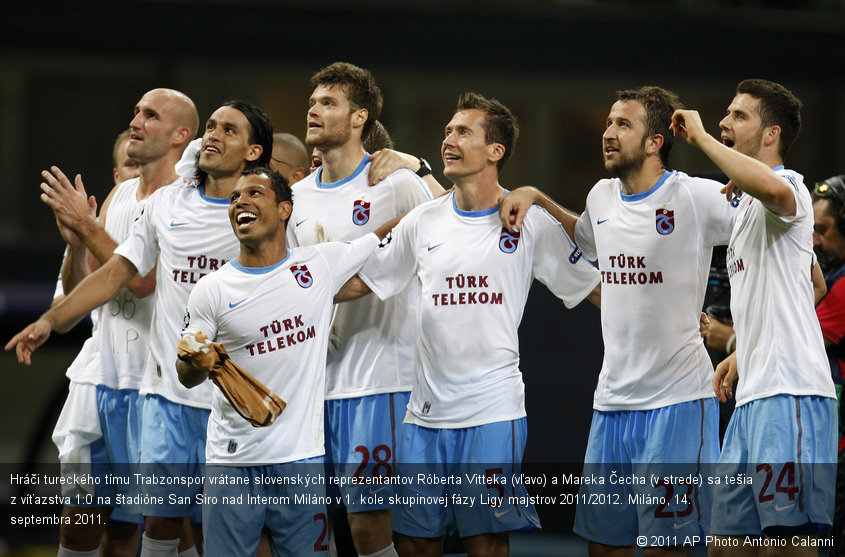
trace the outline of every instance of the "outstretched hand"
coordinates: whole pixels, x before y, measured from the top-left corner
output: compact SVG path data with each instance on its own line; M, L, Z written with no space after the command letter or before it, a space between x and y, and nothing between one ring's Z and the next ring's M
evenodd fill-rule
M19 364L31 365L31 354L48 339L52 330L52 326L48 320L43 317L31 324L14 336L5 346L5 350L9 351L15 348Z

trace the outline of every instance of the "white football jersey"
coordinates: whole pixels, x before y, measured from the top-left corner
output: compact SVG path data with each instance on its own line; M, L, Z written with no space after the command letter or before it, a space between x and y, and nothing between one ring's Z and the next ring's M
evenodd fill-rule
M418 207L409 213L391 233L390 240L365 266L360 275L380 298L385 299L402 291L410 281L420 281L420 290L416 374L405 422L433 428L462 428L525 417L524 387L519 367L518 328L533 278L542 282L569 307L574 306L590 293L599 281L598 271L575 248L557 221L538 207L530 208L520 234L510 234L503 227L496 207L482 211L462 211L456 206L453 192Z
M77 355L66 371L66 375L72 382L96 385L102 381L102 377L99 354L98 312L95 308L89 315L92 322L91 336L86 339ZM61 272L60 271L53 296L54 300L64 294ZM62 261L62 269L68 254L68 249L66 246Z
M113 388L124 389L139 389L143 378L149 354L149 331L154 305L154 294L138 299L127 288L121 288L112 300L98 309L100 328L99 334L103 383ZM140 183L138 177L119 184L109 204L104 226L110 237L119 243L129 234L132 224L140 213L141 206L146 200L137 200L137 194Z
M778 394L813 395L836 398L820 327L815 311L811 273L814 257L812 238L814 216L811 197L800 174L779 166L774 169L789 185L795 196L797 213L792 217L780 217L767 209L760 201L747 194L742 195L737 210L737 216L727 253L727 267L731 285L731 307L737 338L737 352L739 379L736 394L737 405Z
M667 171L650 190L637 195L624 195L619 178L600 180L588 194L586 208L576 224L575 241L586 257L597 262L602 278L601 311L604 358L594 397L594 408L601 411L651 409L713 396L712 381L713 368L698 330L711 259L712 246L728 243L735 210L720 192L721 183Z
M336 305L334 309L328 349L326 399L350 398L376 394L410 390L412 384L416 335L416 319L417 285L411 282L402 293L385 301L372 296ZM374 231L386 222L433 197L425 182L407 169L397 170L373 188L368 183L370 163L366 155L353 174L339 182L327 183L321 182L322 168L295 184L293 212L288 224L288 237L293 245L307 246L329 241L348 241Z
M269 427L255 428L237 413L219 390L213 387L213 404L208 426L206 461L210 464L263 464L289 462L324 454L323 419L326 353L333 296L373 252L378 244L377 236L370 234L349 243L336 242L289 250L285 260L269 267L247 268L232 260L219 271L202 279L191 293L188 309L189 321L185 333L202 332L215 341L223 344L232 360L282 398L288 404L280 417Z
M189 390L179 383L175 367L176 349L184 323L189 294L200 278L220 268L239 254L239 244L228 218L229 199L206 197L204 189L181 180L159 189L147 200L128 237L114 252L133 262L141 275L147 274L157 262L155 304L150 333L150 354L140 392L144 394L157 394L175 403L202 408L211 408L211 390L208 383Z

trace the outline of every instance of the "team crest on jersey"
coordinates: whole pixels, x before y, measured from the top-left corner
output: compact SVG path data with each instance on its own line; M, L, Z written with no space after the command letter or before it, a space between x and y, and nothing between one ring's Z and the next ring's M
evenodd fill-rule
M500 235L499 246L502 252L509 254L515 252L518 246L520 234L519 232L510 233L507 229L503 227Z
M303 288L309 288L313 283L313 279L306 265L300 265L296 266L292 266L290 269L294 277L299 285Z
M361 226L367 223L370 217L370 203L363 200L357 200L353 203L352 220L354 224Z
M674 211L664 208L656 209L656 218L655 223L657 232L662 235L666 235L671 234L674 230Z

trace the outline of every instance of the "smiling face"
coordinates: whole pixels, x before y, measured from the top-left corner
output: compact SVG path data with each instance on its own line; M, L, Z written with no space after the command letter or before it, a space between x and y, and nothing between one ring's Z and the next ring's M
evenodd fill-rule
M255 161L262 152L261 146L256 144L250 144L251 128L245 115L239 110L230 106L222 106L215 111L207 122L203 136L198 166L211 177L230 176L242 172L246 165L246 161Z
M722 143L737 151L753 158L757 158L762 147L762 139L764 131L759 110L760 100L744 92L736 96L728 107L727 114L720 123Z
M624 180L628 176L642 167L646 156L645 144L646 138L646 112L644 107L639 101L617 101L612 107L607 119L605 132L602 137L603 155L605 168L614 176Z
M478 109L468 109L457 112L445 128L445 137L441 146L441 153L444 164L444 175L454 181L477 174L491 166L495 167L504 151L504 147L498 143L487 144L485 121L486 113Z
M247 174L240 178L229 196L230 203L228 212L231 225L239 241L248 246L255 247L262 242L284 233L284 223L291 213L292 206L289 201L278 202L269 177L263 174Z
M324 151L346 144L352 138L353 122L361 118L361 113L367 113L362 109L354 110L351 105L344 89L340 86L334 86L318 85L309 99L309 109L307 115L307 121L306 144L311 147L317 147Z

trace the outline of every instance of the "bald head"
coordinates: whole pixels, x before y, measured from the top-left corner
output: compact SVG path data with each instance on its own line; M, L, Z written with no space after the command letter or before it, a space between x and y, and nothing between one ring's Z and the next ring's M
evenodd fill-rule
M188 142L196 137L199 125L198 111L192 99L183 93L177 90L165 88L152 89L149 93L154 93L161 96L165 101L165 109L170 111L173 121L174 127L187 127L189 130L189 135Z
M270 169L283 175L291 185L300 180L308 174L308 169L310 165L310 160L306 149L302 141L295 136L289 133L275 133L273 137L273 142L272 157L270 163Z
M192 100L182 92L165 88L156 88L145 93L135 107L135 115L130 124L131 136L128 154L143 164L157 160L171 152L178 160L187 145L196 135L199 123L197 110Z

